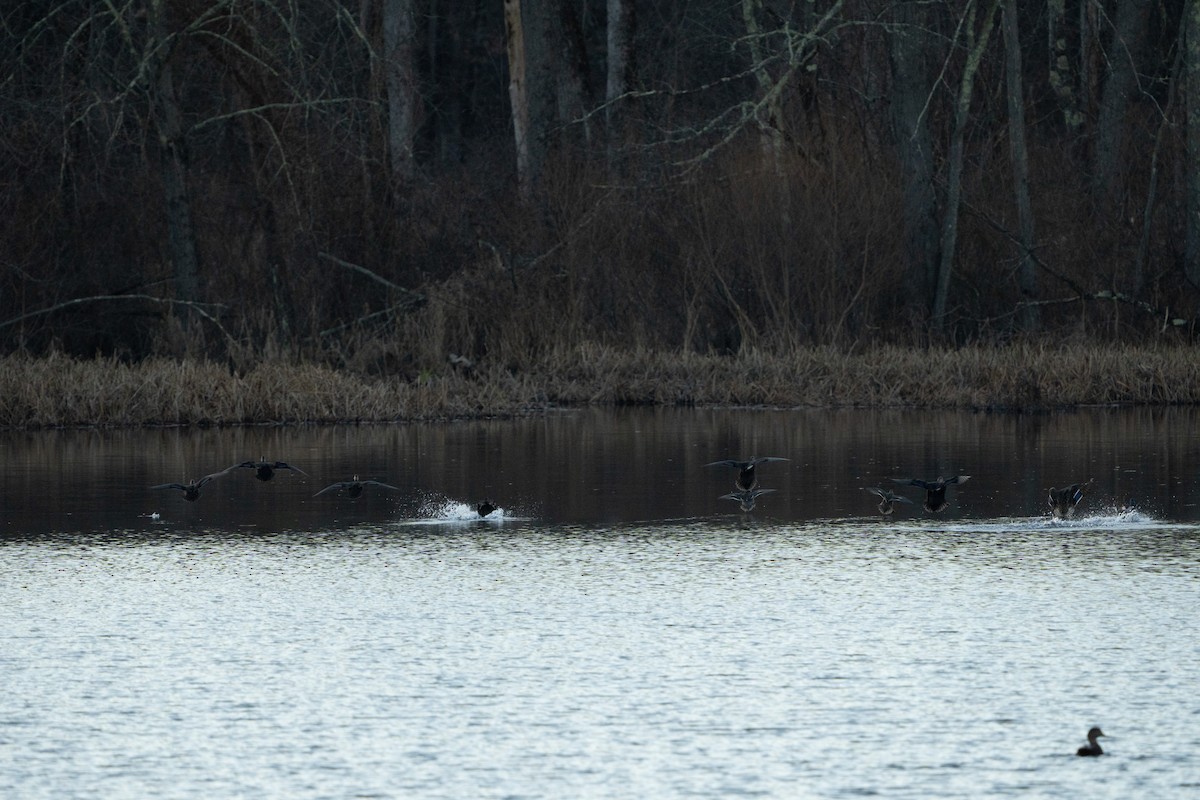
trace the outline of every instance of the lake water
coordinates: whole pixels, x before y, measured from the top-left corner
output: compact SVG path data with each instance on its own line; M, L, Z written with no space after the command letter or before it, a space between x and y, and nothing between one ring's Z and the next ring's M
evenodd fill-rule
M1200 644L1195 616L1200 606L1200 412L1178 409L1016 416L961 413L654 410L568 412L521 420L432 425L202 431L0 433L0 796L17 798L271 797L310 798L986 797L1196 797L1200 791ZM196 503L149 485L197 477L264 454L305 470L263 483L242 469L213 480ZM791 459L758 468L765 494L750 514L719 496L733 490L734 471L705 463L754 453ZM921 509L921 493L889 478L971 475L936 516ZM1075 519L1053 522L1044 514L1046 488L1094 479ZM883 519L863 487L885 484L918 501ZM356 474L396 485L355 499L318 489ZM1104 758L1072 755L1092 724L1106 729ZM471 507L486 497L502 508L481 521Z

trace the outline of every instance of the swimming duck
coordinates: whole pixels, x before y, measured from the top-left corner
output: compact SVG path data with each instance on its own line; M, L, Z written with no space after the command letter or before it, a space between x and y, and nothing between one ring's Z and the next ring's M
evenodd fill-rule
M891 491L876 487L872 487L865 490L878 496L881 500L878 506L879 512L884 515L889 515L893 513L894 509L894 503L899 502L912 504L912 501L906 497L898 495Z
M1048 496L1048 504L1053 518L1064 518L1073 514L1074 509L1084 497L1084 490L1091 487L1093 479L1085 483L1076 483L1062 489L1050 488Z
M272 479L276 470L285 469L294 471L307 476L307 474L298 468L281 461L270 462L263 458L256 462L252 461L248 461L228 467L224 472L242 468L254 469L256 472L255 477L261 481L268 481Z
M489 500L485 500L484 502L476 506L476 510L480 517L487 517L497 509L497 506Z
M740 504L741 511L750 512L755 506L756 499L763 494L775 492L775 489L754 489L752 490L743 490L723 495L718 499L728 499L737 500Z
M1092 727L1087 733L1088 744L1079 748L1076 754L1078 756L1099 756L1103 754L1103 750L1097 742L1097 738L1105 735L1099 727Z
M348 496L353 499L358 497L363 493L365 485L375 485L389 489L399 491L399 487L394 486L371 479L363 480L359 480L358 476L354 475L352 480L339 482L329 485L312 496L316 497L332 490L346 489Z
M744 461L729 459L712 462L704 466L726 466L738 469L739 473L735 481L735 486L739 491L747 492L755 489L758 482L755 470L757 466L764 463L788 461L790 459L779 457L755 457Z
M225 471L208 475L198 480L192 480L188 484L172 483L167 483L148 487L153 490L164 489L175 489L183 491L185 500L192 502L198 500L201 488L224 473Z
M918 486L926 490L926 498L923 506L926 511L933 512L939 512L948 506L945 496L947 486L965 483L971 476L967 475L959 475L945 479L940 477L933 481L928 481L912 478L892 478L894 482L904 485Z

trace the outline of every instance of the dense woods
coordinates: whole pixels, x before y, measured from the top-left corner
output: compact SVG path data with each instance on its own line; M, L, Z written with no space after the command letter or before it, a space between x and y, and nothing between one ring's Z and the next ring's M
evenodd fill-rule
M822 346L962 344L1011 341L1188 341L1200 319L1200 4L1135 0L852 2L845 0L292 0L62 0L6 4L0 15L0 198L0 347L5 352L207 357L244 367L276 358L412 376L485 364L515 368L580 346L717 354Z

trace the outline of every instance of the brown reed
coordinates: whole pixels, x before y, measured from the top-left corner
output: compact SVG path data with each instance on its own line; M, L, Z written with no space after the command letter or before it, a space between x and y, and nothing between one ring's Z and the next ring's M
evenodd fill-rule
M1190 404L1200 402L1200 361L1194 348L1182 346L1045 346L1033 344L945 349L906 349L888 346L850 352L827 346L795 349L781 354L751 350L735 356L644 350L625 351L606 345L587 344L549 352L526 366L481 364L467 371L450 367L413 376L368 374L314 363L264 363L240 373L215 362L155 358L132 364L110 359L79 360L56 353L39 359L14 354L0 361L0 427L11 428L98 426L285 424L438 420L526 414L554 406L613 405L759 405L779 407L950 408L1031 411L1089 405Z

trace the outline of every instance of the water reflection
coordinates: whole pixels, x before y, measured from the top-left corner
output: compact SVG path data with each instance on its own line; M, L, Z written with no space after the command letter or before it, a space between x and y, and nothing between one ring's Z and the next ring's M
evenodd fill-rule
M791 459L758 467L759 488L776 490L757 499L754 517L778 521L872 517L878 500L863 489L883 485L909 495L918 505L897 505L897 519L925 519L921 494L890 483L893 477L935 478L970 474L972 481L949 491L950 505L937 519L984 519L1043 515L1048 487L1095 479L1080 511L1085 514L1132 505L1160 519L1191 522L1199 518L1193 449L1200 413L1192 409L1091 410L1034 416L951 412L652 410L571 410L527 419L446 424L304 428L252 427L223 430L56 431L0 434L3 534L155 529L270 531L338 527L387 520L420 519L446 503L474 505L490 497L511 515L551 523L601 524L737 516L737 504L720 498L736 490L733 471L706 467L709 462L769 454ZM194 504L176 492L149 492L150 485L190 480L260 456L296 465L308 475L279 472L269 483L255 480L251 470L234 470L208 484ZM335 492L313 497L322 487L357 475L398 487L396 492L366 492L354 501Z

